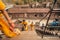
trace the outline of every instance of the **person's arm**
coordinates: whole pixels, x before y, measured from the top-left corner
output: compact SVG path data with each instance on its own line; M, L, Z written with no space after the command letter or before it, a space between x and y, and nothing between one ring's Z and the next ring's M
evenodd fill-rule
M2 10L2 12L8 21L10 21L11 20L9 16L8 17L8 13L4 10Z
M11 26L12 27L14 27L14 25L11 20L9 16L8 15L8 14L5 10L6 7L5 2L4 4L2 0L0 0L0 10L7 20L8 22Z
M6 18L7 20L10 25L10 26L15 27L14 23L12 21L8 15L8 13L4 10L2 10L2 12Z

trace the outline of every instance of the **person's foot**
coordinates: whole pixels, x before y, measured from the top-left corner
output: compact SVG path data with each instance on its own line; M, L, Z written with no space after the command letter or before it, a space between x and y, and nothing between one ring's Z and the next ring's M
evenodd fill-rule
M1 39L3 37L1 36L0 36Z

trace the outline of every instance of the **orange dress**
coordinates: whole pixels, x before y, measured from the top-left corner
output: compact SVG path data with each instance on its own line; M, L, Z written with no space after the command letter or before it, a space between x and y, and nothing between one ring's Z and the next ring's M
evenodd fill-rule
M4 10L6 6L5 5L1 0L0 1L0 10Z
M34 29L34 25L32 23L30 25L32 31Z
M27 31L28 30L27 23L28 22L22 22L22 23L24 26L24 30Z

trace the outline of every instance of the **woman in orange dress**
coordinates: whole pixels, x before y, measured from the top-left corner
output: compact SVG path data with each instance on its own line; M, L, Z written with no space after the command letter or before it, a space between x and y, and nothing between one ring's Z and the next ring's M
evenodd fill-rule
M28 28L27 23L24 19L22 23L23 25L23 29L26 31L28 31Z
M34 26L33 21L30 25L31 29L31 31L34 30Z

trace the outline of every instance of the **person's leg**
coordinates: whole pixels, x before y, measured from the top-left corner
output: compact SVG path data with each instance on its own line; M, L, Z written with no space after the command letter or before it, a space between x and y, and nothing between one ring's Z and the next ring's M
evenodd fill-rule
M28 27L26 25L25 30L26 31L28 31Z
M32 32L34 30L34 26L32 26L31 28Z
M0 35L0 38L2 38L2 35Z
M2 33L0 29L0 38L2 38Z

